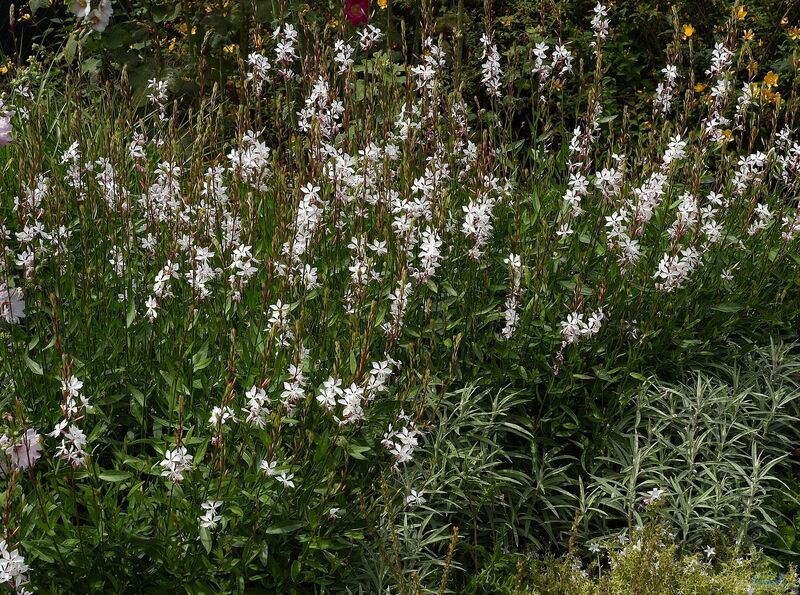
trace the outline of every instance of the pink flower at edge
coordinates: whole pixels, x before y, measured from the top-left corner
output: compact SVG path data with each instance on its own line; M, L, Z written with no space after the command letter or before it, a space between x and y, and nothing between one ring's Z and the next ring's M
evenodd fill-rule
M345 17L351 25L356 26L367 23L369 18L369 0L344 0L344 13Z
M12 129L10 118L4 116L0 116L0 147L12 143L11 135Z

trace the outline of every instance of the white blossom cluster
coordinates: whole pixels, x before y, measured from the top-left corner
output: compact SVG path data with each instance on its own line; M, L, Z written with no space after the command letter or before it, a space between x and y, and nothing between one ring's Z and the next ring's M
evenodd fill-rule
M251 84L257 98L261 96L265 85L269 80L271 65L268 58L262 52L251 52L248 56L248 61L249 70L246 75L246 81Z
M610 22L608 10L608 7L598 1L593 10L593 16L591 20L591 28L594 30L595 38L592 42L592 47L594 47L597 53L599 44L607 38L609 34Z
M398 422L405 423L400 428L396 430L390 425L382 440L382 444L392 456L395 461L395 469L400 464L406 463L413 460L413 454L418 446L418 437L421 433L416 427L415 423L402 410L398 416Z
M511 279L511 285L508 296L505 303L505 309L504 313L505 325L501 332L501 336L507 340L511 338L519 322L519 314L518 309L520 300L522 293L522 277L523 269L521 259L518 254L511 253L508 257L504 259L504 263L509 266Z
M672 63L668 63L662 71L664 75L664 80L658 83L654 99L654 109L656 113L663 115L668 115L672 110L672 99L677 86L678 76L677 67Z
M552 77L563 82L566 76L572 73L574 54L560 41L553 46L552 50L546 42L540 42L536 44L533 49L534 59L533 73L537 78L540 83L544 83ZM551 52L549 58L547 52Z
M5 454L12 470L21 470L30 469L41 457L42 450L41 437L34 428L29 428L17 437L10 437L5 433L0 436L0 450ZM0 469L5 477L8 471L8 466L6 460L0 459Z
M291 80L295 78L295 74L291 68L293 64L298 58L296 46L298 38L298 33L295 27L288 23L282 26L278 26L273 32L273 38L276 43L274 51L278 74L285 80ZM259 65L261 69L260 75L264 73L264 64L262 61Z
M0 584L6 584L16 595L29 595L32 593L26 586L28 583L27 573L29 568L25 561L24 557L19 553L19 548L12 549L6 539L0 538Z
M500 89L502 72L500 64L500 55L496 45L492 41L491 37L488 33L484 33L481 37L481 42L483 45L483 52L480 59L484 60L482 67L482 81L490 96L500 99L502 93Z
M106 29L113 14L113 6L112 0L71 0L69 6L72 13L77 17L85 21L94 30L98 32L102 32Z
M181 445L171 450L169 449L165 450L164 459L159 463L163 470L161 475L167 478L174 483L180 483L184 480L186 472L192 469L193 456L189 454L185 446Z
M154 105L158 109L159 119L163 122L167 120L166 108L168 96L168 82L154 78L148 81L148 87L149 93L147 97L150 103Z
M731 66L734 54L723 42L717 42L712 53L711 65L706 71L706 75L713 80L711 92L712 104L708 114L704 121L704 135L714 141L719 142L725 139L721 131L732 123L724 114L730 97L731 87L730 79L731 75L729 71Z
M48 435L54 438L61 437L61 442L56 451L56 455L64 460L74 468L85 466L88 454L85 449L88 439L85 433L76 423L84 419L86 413L90 413L92 409L88 399L82 394L83 382L72 374L61 379L62 402L61 407L63 418Z
M582 340L590 338L599 332L605 317L604 311L600 308L591 313L587 319L584 314L577 311L572 312L568 315L566 320L560 323L563 342L566 345L572 344Z

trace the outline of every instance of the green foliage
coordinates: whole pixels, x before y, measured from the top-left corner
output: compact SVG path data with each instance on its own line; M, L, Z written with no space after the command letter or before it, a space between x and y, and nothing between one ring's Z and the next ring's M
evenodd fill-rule
M717 31L682 40L683 7L667 16L650 5L619 3L606 41L590 28L581 3L464 3L451 6L398 2L385 10L388 37L368 47L344 23L331 24L339 5L221 3L207 12L192 3L129 3L100 35L89 20L69 23L54 61L43 55L16 70L0 111L13 136L0 150L0 409L2 415L4 548L25 555L34 589L45 591L159 592L185 584L188 592L431 592L574 588L615 593L655 585L664 592L741 588L753 567L697 559L703 545L737 557L760 545L771 555L790 555L789 506L777 502L798 436L796 327L800 320L799 153L790 129L798 113L796 44L782 28L769 80L755 70L756 48L729 4L718 12ZM574 53L573 72L533 77L533 43L561 41ZM666 115L653 108L653 90L662 82L663 46L680 72ZM602 542L615 568L583 578L572 562ZM275 26L296 25L299 56L277 65ZM500 47L499 95L481 81L494 42ZM720 73L708 76L711 47L724 36L732 55ZM642 535L642 549L612 548L643 525L676 532L671 546L657 528ZM339 38L356 48L352 65L334 61L332 42ZM253 70L251 48L273 60L267 79ZM30 431L42 442L41 459L24 461ZM530 557L551 553L568 555L539 567ZM766 350L753 348L776 336L788 338Z
M681 556L664 527L649 523L633 535L630 543L609 553L607 561L601 562L600 555L585 568L581 560L571 556L559 558L538 559L520 555L508 555L496 560L490 568L485 569L472 580L465 592L471 593L536 594L567 594L596 595L649 594L660 595L772 593L786 593L787 589L796 588L798 581L794 569L779 577L762 568L758 557L733 559L721 562L709 559L704 555Z

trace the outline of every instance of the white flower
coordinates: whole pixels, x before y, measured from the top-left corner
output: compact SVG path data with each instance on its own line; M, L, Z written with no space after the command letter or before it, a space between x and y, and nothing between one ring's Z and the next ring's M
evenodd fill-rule
M255 52L248 54L248 63L252 68L247 74L246 79L254 84L256 96L260 96L264 82L268 81L269 71L271 67L269 61L265 55Z
M201 527L211 530L215 529L223 517L218 512L219 507L222 505L222 501L208 501L201 504L201 508L205 511L198 519Z
M0 116L0 147L11 143L11 138L12 128L11 121L10 117L6 116Z
M295 484L293 480L295 474L288 474L283 470L276 479L282 483L286 488L294 488Z
M75 468L83 465L88 454L84 449L87 443L87 438L84 432L80 428L73 424L67 430L63 431L63 436L62 441L55 454L67 461L71 466Z
M230 420L237 421L231 408L227 406L223 407L215 406L212 410L209 420L209 425L214 429L220 428L226 424L226 422Z
M110 18L113 13L113 9L111 0L99 0L97 7L92 10L87 16L87 18L92 24L92 28L98 32L102 32L107 28Z
M86 18L91 11L91 0L72 0L70 4L70 11L74 14L79 18Z
M183 446L179 446L173 450L166 450L163 461L160 464L164 469L160 475L170 478L174 483L180 483L184 478L184 473L191 469L193 457L187 453L187 449Z
M334 411L337 401L343 394L341 387L343 381L330 377L323 383L323 388L315 399L329 411Z
M673 162L681 160L685 157L686 151L687 141L681 139L681 135L676 135L671 138L667 149L664 154L663 161L664 165L669 165Z
M712 546L708 545L703 550L705 554L707 559L713 558L712 557L716 554L715 550Z
M0 319L4 319L7 323L14 324L19 323L21 319L25 317L25 309L26 307L21 288L15 288L9 289L5 283L0 283Z
M368 25L359 32L360 42L360 46L363 51L367 51L375 45L382 39L383 35L382 31L378 28L372 25Z
M78 378L72 375L67 379L61 381L62 392L66 394L70 397L77 398L80 394L83 384Z
M277 466L277 462L264 460L260 464L260 469L268 476L274 476L276 472Z
M149 296L145 303L146 307L146 315L151 323L157 318L158 314L158 302L154 296Z
M647 498L645 498L644 503L647 505L651 505L658 501L664 495L664 491L658 488L654 488L648 492Z
M483 53L481 57L485 60L482 66L482 81L486 87L489 95L496 98L500 98L502 94L500 89L502 73L500 63L500 55L496 46L489 35L484 33L480 40L483 45Z
M418 492L414 489L411 489L409 494L406 498L406 504L413 507L426 503L426 499L422 496L423 492Z
M364 389L353 383L349 388L345 388L342 392L342 396L337 403L343 406L343 417L342 424L356 423L364 418L364 413L362 405L364 398Z
M266 427L266 416L269 415L270 411L267 405L267 398L266 391L262 388L254 386L245 393L248 400L247 406L243 410L247 415L246 421L261 428Z
M26 593L30 593L23 585L27 583L28 579L25 574L29 569L23 557L18 550L10 550L5 539L0 539L0 583L5 583L11 586L13 592L22 595Z
M593 10L594 16L591 21L592 28L595 32L596 39L592 43L591 45L596 48L597 42L606 39L609 33L610 20L608 18L608 8L599 2L598 2Z
M53 431L47 434L49 437L56 438L61 435L64 430L69 423L69 419L64 419L57 423Z
M32 428L28 428L25 433L21 436L18 442L5 448L5 452L11 462L12 467L16 469L27 469L33 466L41 456L42 449L40 440L41 436Z
M353 61L352 56L354 52L354 48L341 40L336 40L334 46L334 61L338 66L338 73L341 74L346 73L349 68L353 65Z
M393 455L396 461L396 465L400 463L404 463L412 460L412 455L418 444L417 436L421 433L416 428L413 421L409 421L408 425L402 428L398 431L394 431L390 426L382 441L382 445Z

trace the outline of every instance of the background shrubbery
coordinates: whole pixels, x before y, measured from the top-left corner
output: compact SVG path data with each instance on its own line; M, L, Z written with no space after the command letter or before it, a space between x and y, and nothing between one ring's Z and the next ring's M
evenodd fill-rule
M0 309L0 408L3 412L4 551L24 555L32 588L40 592L158 592L181 584L190 592L636 592L742 592L754 576L785 571L796 558L797 475L800 291L799 221L800 147L796 139L799 9L777 3L618 2L609 6L610 34L604 41L590 25L594 2L373 2L370 19L386 36L364 47L335 2L115 2L109 22L78 18L62 3L34 2L14 8L13 36L5 38L1 115L13 125L11 144L0 147L0 306L14 291L25 297L24 318ZM571 73L538 79L534 48L564 42L573 57ZM295 26L297 56L284 65L293 76L279 77L274 48ZM29 467L13 456L29 430L40 436L42 458ZM667 115L652 106L669 63L678 72ZM482 80L493 43L499 51L500 97ZM353 64L340 69L333 50L336 39L354 46ZM633 260L614 229L639 242ZM254 69L258 55L272 62L268 80ZM684 258L682 266L659 267L669 257ZM417 66L433 65L428 85ZM181 448L192 458L179 473ZM635 220L649 199L653 213ZM348 387L360 406L343 402ZM657 286L672 274L675 288Z

